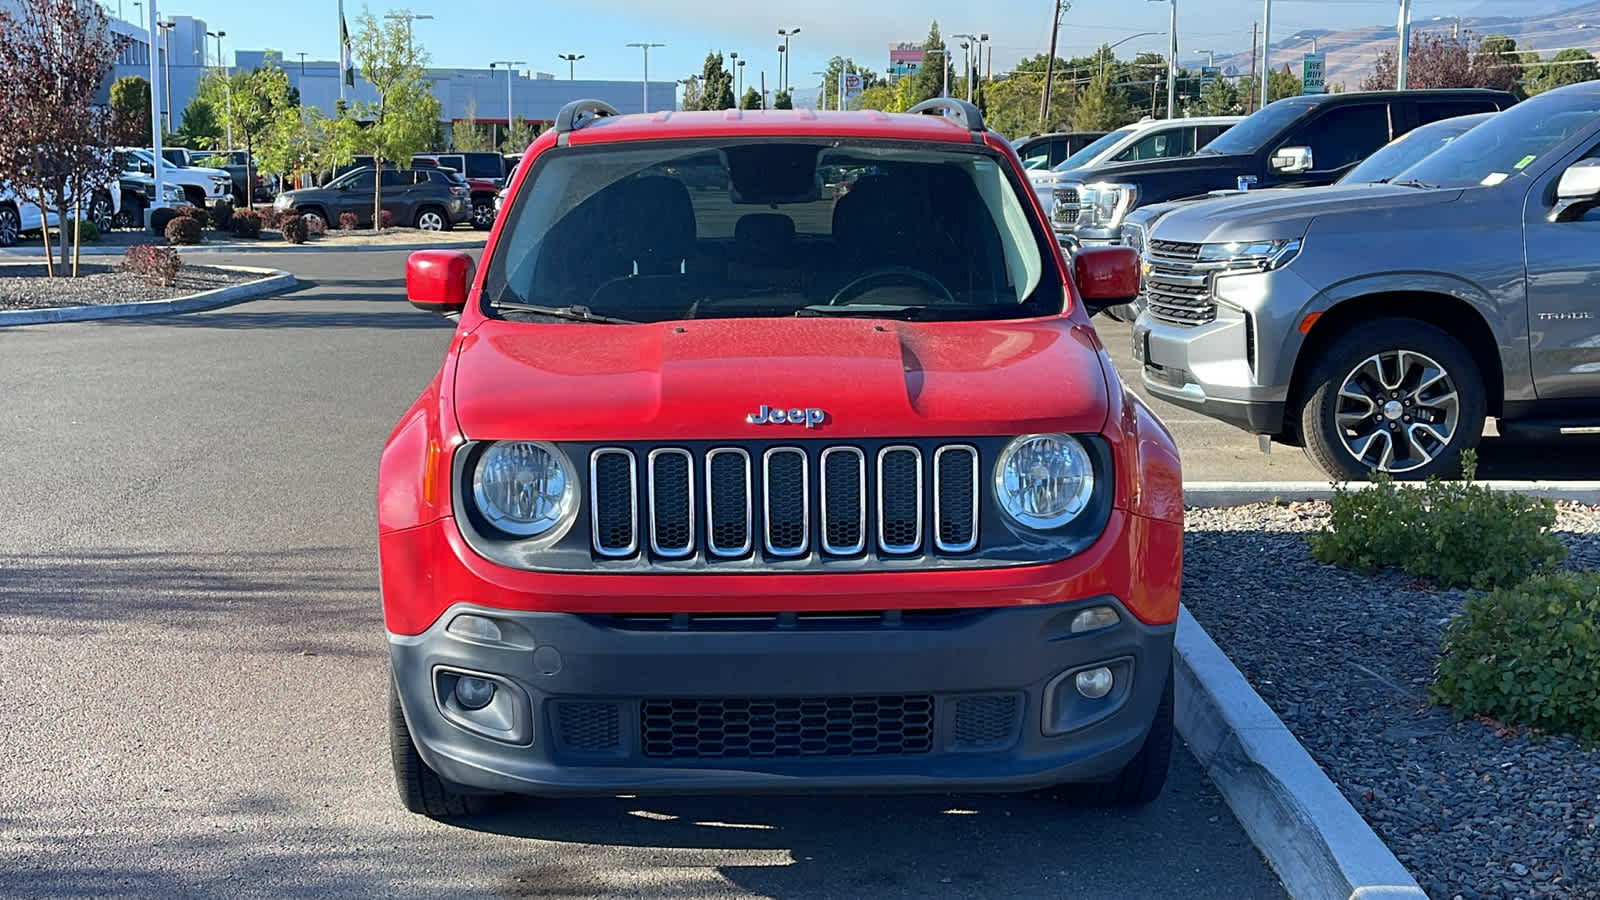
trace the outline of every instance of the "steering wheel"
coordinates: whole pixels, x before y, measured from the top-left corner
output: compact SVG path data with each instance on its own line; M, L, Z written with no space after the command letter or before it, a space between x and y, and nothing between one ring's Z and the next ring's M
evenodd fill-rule
M827 305L841 305L873 289L893 284L913 284L927 289L940 300L947 303L956 303L955 298L942 282L927 272L904 266L885 266L871 270L849 281L830 298Z

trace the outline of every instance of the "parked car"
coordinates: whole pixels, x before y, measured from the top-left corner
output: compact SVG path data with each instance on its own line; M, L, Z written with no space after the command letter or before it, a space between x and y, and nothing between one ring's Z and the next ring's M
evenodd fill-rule
M156 199L156 185L153 177L128 166L118 153L117 195L119 202L113 221L113 227L139 229L145 228L147 210L157 207L169 206L173 207L187 204L187 199L181 186L173 182L164 180L161 187L163 196L159 203Z
M25 232L37 232L42 228L55 228L60 226L62 217L54 209L42 210L40 206L5 188L0 188L0 248L15 246ZM113 190L109 188L94 191L85 209L80 210L86 220L94 222L101 231L109 231L114 225L120 209L120 193ZM71 219L74 211L69 209L66 218Z
M1385 146L1351 170L1335 184L1340 185L1383 183L1395 178L1403 171L1473 128L1492 118L1493 112L1446 119L1419 127ZM1122 226L1123 239L1128 246L1143 255L1147 235L1157 222L1168 213L1186 206L1187 201L1173 201L1138 208L1129 213ZM1136 303L1113 306L1104 311L1108 317L1131 323L1143 309L1146 293L1142 290ZM1276 188L1253 192L1257 198L1266 193L1294 190L1316 190L1316 188ZM1231 196L1243 191L1213 191L1210 197Z
M162 180L177 184L182 189L189 204L203 208L230 197L232 190L231 179L225 171L214 168L176 164L164 158L161 160L162 170ZM154 175L155 156L150 149L122 147L116 150L124 164L124 171L134 174Z
M466 178L492 181L498 183L503 181L510 168L504 155L497 152L448 152L440 153L415 154L411 162L415 168L422 161L461 172Z
M1106 804L1145 804L1162 790L1172 744L1172 643L1181 569L1182 495L1177 453L1166 430L1106 364L1087 308L1132 295L1136 256L1123 247L1082 254L1069 272L1009 147L961 100L932 100L904 114L690 113L622 116L596 100L569 105L529 150L531 160L481 254L435 249L412 255L405 279L412 304L459 320L442 368L391 433L379 463L377 511L382 600L390 651L389 746L400 797L409 810L441 817L469 812L487 791L537 794L1026 789L1053 784ZM664 171L718 160L735 190L699 193ZM822 167L882 166L835 204L820 196Z
M472 213L467 186L452 179L446 171L431 169L382 169L382 208L390 213L397 225L413 226L423 230L447 230L455 225L471 221ZM368 168L347 173L321 188L298 189L278 194L273 207L279 211L294 210L303 216L318 218L337 227L342 212L354 213L360 225L371 226L376 170Z
M242 207L248 203L272 201L276 193L274 179L263 173L258 161L251 161L247 150L220 150L208 153L190 153L195 162L221 169L228 174L232 182L232 199L236 206ZM247 178L253 185L252 196L247 201L244 188Z
M1050 169L1103 136L1105 132L1084 131L1032 134L1012 142L1026 170Z
M1052 213L1055 202L1053 192L1060 180L1074 178L1077 170L1106 163L1175 158L1190 156L1242 120L1243 116L1213 116L1176 119L1146 119L1111 132L1083 147L1052 167L1030 171L1029 178L1047 215Z
M1054 189L1053 225L1069 251L1077 247L1121 244L1121 222L1131 210L1154 203L1203 197L1215 190L1332 184L1371 153L1418 126L1450 117L1505 109L1517 102L1508 92L1477 89L1452 89L1393 92L1354 92L1292 97L1276 101L1241 122L1188 158L1105 163L1063 174Z
M1135 351L1143 361L1143 380L1152 394L1286 444L1301 445L1318 466L1335 478L1361 478L1378 469L1405 479L1452 472L1481 435L1486 417L1496 417L1502 434L1581 434L1600 426L1600 347L1595 340L1600 261L1593 237L1600 192L1600 84L1588 83L1539 94L1477 126L1383 184L1222 198L1168 212L1146 241L1148 307L1134 325Z

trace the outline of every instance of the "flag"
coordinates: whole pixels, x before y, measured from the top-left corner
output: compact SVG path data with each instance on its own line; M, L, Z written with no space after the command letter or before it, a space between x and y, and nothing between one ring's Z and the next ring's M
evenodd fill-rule
M353 87L354 83L354 75L351 57L351 50L349 34L343 11L342 0L339 5L340 27L340 64L343 83Z

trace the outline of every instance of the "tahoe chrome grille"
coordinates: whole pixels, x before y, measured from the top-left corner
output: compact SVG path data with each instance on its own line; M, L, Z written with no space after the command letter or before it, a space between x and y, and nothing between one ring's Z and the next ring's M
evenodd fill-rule
M980 455L974 445L950 444L931 448L931 456L913 444L893 444L869 453L855 446L774 446L755 454L741 447L714 447L698 452L679 447L647 448L603 447L590 453L587 497L590 509L592 548L597 557L620 559L642 554L663 562L698 558L711 561L765 557L775 562L812 557L857 558L873 552L883 557L912 557L922 554L957 555L973 551L979 545Z
M1147 268L1141 283L1141 295L1144 307L1152 318L1168 324L1193 327L1215 321L1217 311L1212 286L1212 273L1219 267L1198 261L1201 245L1152 239L1147 241L1142 256Z

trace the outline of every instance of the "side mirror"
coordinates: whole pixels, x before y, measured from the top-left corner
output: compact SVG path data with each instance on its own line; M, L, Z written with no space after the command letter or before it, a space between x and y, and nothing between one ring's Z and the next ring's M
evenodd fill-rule
M1072 260L1074 282L1089 314L1094 315L1108 307L1136 300L1140 287L1140 260L1137 251L1127 247L1080 248Z
M1302 146L1280 148L1273 155L1270 161L1270 166L1273 171L1282 174L1301 174L1312 171L1314 164L1314 156L1311 148Z
M452 320L460 316L466 304L473 265L472 257L464 251L446 250L425 250L414 252L408 257L406 271L406 289L409 302L418 309L436 313Z
M1600 159L1585 159L1579 161L1564 171L1557 186L1557 202L1550 219L1555 222L1570 221L1577 219L1600 203Z
M141 174L150 175L154 175L154 168L151 163L144 161L139 161L137 165L138 170Z

